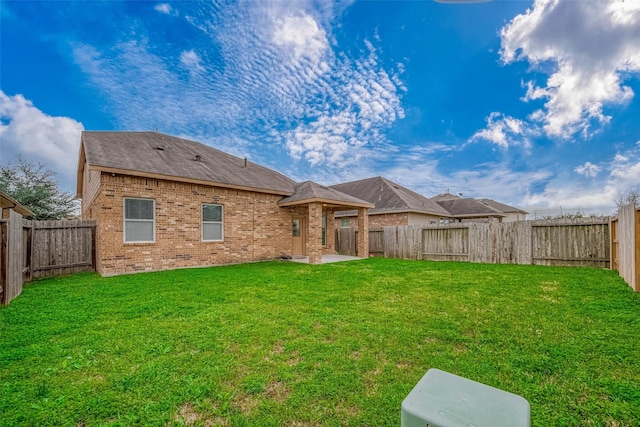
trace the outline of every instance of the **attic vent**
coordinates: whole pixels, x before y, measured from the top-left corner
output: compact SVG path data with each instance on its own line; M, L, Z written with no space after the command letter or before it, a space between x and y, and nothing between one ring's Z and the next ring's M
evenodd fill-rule
M159 151L164 151L165 149L164 147L160 146L156 146L155 149Z
M199 155L195 155L195 161L200 162L201 160L201 156Z

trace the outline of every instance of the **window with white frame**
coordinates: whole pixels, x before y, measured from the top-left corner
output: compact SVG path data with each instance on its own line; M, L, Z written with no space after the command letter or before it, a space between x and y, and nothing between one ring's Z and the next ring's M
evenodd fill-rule
M223 241L223 206L215 204L202 204L202 241Z
M124 201L124 243L144 243L155 242L155 203L153 199L125 198Z

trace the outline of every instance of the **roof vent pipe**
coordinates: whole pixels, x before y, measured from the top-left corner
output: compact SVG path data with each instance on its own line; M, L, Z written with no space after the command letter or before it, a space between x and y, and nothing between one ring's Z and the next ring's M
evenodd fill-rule
M245 155L244 160L244 168L248 167L247 166L247 158Z
M200 162L201 160L201 156L199 155L195 155L195 161Z

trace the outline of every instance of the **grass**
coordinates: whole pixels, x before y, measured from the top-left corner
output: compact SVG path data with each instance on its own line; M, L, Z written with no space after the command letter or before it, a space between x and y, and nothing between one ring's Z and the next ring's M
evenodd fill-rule
M376 259L318 266L276 262L100 278L92 273L39 281L26 286L22 295L0 311L0 425L89 425L376 426L399 426L401 402L428 369L434 367L519 394L531 402L533 426L632 426L640 420L640 295L634 293L614 272L597 269L423 262Z

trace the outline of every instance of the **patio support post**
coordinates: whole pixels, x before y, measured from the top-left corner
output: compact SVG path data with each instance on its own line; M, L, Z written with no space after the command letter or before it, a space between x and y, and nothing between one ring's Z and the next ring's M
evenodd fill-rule
M368 212L368 208L359 208L357 222L358 220L358 238L357 247L358 253L357 255L361 258L368 258L369 254L369 231Z
M307 252L309 259L309 264L322 264L322 203L313 202L309 203L308 222L308 245Z
M334 218L335 212L333 208L329 208L325 210L326 214L326 228L325 245L323 249L325 255L331 255L336 254L335 241L335 220Z

